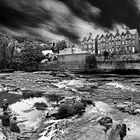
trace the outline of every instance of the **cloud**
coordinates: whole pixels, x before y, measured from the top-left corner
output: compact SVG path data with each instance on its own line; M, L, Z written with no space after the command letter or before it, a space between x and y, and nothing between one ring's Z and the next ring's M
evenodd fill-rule
M39 29L40 28L42 32L42 28L45 27L44 30L48 30L48 32L50 32L54 33L58 35L61 35L68 38L72 41L77 42L79 38L79 36L74 30L73 21L69 14L70 14L68 9L66 13L66 11L67 7L63 6L65 5L55 0L50 1L50 0L45 1L41 0L33 0L35 1L27 0L1 0L0 3L0 25L8 28L12 30L23 31L30 31L29 29L31 28L32 33L37 30L34 30L33 32L33 28L36 29L36 28ZM41 35L41 32L36 32ZM50 7L52 3L52 7L50 9ZM60 10L56 8L60 8L62 10Z
M124 24L129 27L132 28L137 28L139 31L140 33L140 23L139 25L140 18L140 14L138 5L137 1L133 0L58 0L60 1L66 5L74 15L78 17L91 23L97 24L95 25L100 28L104 28L113 29L115 24ZM91 9L91 7L96 7L96 9L94 13Z
M92 31L92 28L99 31L98 29L103 29L103 30L115 28L117 24L120 25L122 24L127 26L130 28L137 28L140 33L140 23L139 25L140 18L139 5L140 1L130 0L32 0L34 1L28 0L0 0L0 23L1 29L7 29L19 32L29 32L33 34L33 35L37 34L44 37L45 35L50 38L54 39L57 35L63 38L67 38L74 42L78 42L79 38L82 34L82 31L85 32L87 27L87 31Z

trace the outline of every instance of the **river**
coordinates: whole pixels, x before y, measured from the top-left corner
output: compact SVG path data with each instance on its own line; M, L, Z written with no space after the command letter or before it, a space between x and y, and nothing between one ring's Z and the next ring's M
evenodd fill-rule
M0 84L5 84L8 88L13 86L18 88L39 90L43 91L47 94L53 93L60 94L67 97L76 96L84 96L89 99L95 102L101 112L100 113L92 107L89 106L86 110L86 112L82 118L71 120L73 119L55 120L44 120L43 123L44 123L43 128L45 129L45 122L47 125L50 121L54 121L51 129L51 137L55 132L54 124L59 123L62 125L63 123L67 124L61 131L63 137L58 136L57 138L61 140L61 139L72 140L88 140L86 139L93 140L103 140L104 134L97 132L98 128L95 127L93 120L99 115L103 112L107 112L114 102L118 104L123 102L131 104L132 95L134 97L134 101L139 105L140 101L140 75L125 75L107 74L85 75L77 75L73 80L67 77L57 76L55 77L46 72L25 73L21 72L9 73L11 74L0 75ZM110 114L110 112L106 114L108 114L116 121L126 122L129 126L131 130L128 135L124 140L134 140L132 139L139 140L140 138L138 131L140 125L139 122L140 118L139 115L134 116L119 112L115 112L115 114ZM34 109L34 112L30 112L30 118L27 119L34 118L30 122L36 121L42 112L36 112ZM44 134L36 134L41 136L37 137L33 137L32 139L36 138L40 140L45 140L45 131ZM49 135L46 135L47 139L49 140ZM19 105L22 101L18 101ZM11 105L13 106L18 103L16 103ZM4 97L2 95L1 101ZM43 99L37 99L42 101ZM25 118L27 114L25 116L22 114ZM9 94L8 97L9 99ZM100 134L100 139L99 137Z

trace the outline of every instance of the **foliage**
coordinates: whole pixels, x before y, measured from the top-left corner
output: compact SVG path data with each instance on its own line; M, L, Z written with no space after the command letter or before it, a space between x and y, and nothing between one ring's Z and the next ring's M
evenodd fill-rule
M91 54L87 56L85 61L86 65L85 67L88 69L91 69L96 67L96 58L94 54Z
M34 41L42 43L47 43L45 41L38 37L34 38L36 37L28 36L14 36L12 37L20 43L27 42L36 42Z
M31 68L31 71L38 68L38 65L39 63L44 57L42 53L42 51L40 47L41 46L39 46L36 44L31 43L27 43L24 47L21 52L21 59L23 67L25 67L25 70L30 70Z
M10 38L9 38L6 36L4 36L0 35L0 43L1 41L0 48L1 48L0 53L0 69L5 69L13 67L12 66L12 62L15 46L15 45L14 41Z
M59 51L64 49L67 48L67 45L65 41L63 40L64 41L60 41L55 44L57 45L54 45L52 49L54 53L55 52L59 53Z
M104 58L105 59L107 59L109 55L110 54L106 51L103 52Z

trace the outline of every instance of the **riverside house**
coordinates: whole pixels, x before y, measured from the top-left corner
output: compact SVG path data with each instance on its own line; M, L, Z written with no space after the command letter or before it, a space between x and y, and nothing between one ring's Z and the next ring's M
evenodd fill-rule
M58 60L61 65L65 65L65 67L67 67L69 69L82 69L86 66L85 65L86 56L90 54L91 53L87 51L83 51L79 48L81 47L77 47L73 48L69 48L62 51L58 54Z

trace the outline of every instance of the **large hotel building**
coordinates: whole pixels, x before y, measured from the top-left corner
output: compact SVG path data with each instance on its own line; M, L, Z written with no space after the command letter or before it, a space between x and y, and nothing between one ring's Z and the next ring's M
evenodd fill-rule
M139 37L137 29L130 29L132 30L119 31L115 33L111 33L98 35L94 38L93 39L91 32L88 37L84 37L82 41L81 42L81 50L84 51L88 51L94 54L99 55L103 55L105 51L106 52L109 52L107 53L115 55L128 54L132 54L140 52L139 39Z

